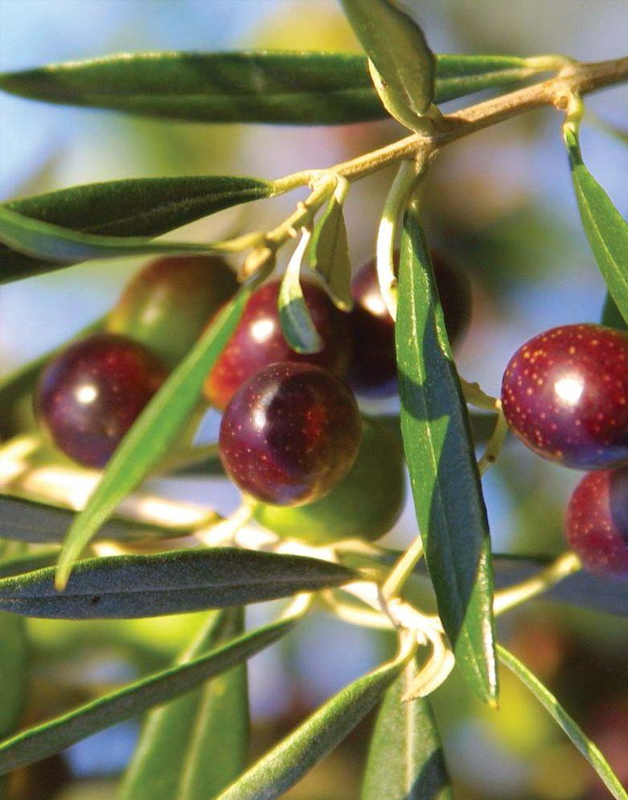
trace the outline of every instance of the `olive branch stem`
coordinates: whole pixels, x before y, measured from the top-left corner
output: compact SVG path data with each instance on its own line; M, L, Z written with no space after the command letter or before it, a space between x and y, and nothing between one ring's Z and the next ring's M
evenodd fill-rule
M394 142L382 148L335 165L325 170L304 170L273 181L274 194L279 195L308 184L325 173L339 175L352 182L368 176L399 160L413 158L421 151L436 151L475 132L544 106L552 106L560 110L566 110L571 96L575 93L582 95L628 81L628 57L591 63L570 62L554 77L521 89L495 97L452 113L443 115L440 124L428 135L424 133L414 134Z

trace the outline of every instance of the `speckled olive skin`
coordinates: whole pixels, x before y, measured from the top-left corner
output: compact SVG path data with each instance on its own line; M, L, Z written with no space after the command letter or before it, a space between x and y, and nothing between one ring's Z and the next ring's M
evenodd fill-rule
M577 553L586 569L598 575L617 577L628 577L628 466L612 470L601 470L587 474L581 481L572 495L566 515L565 534L572 549Z
M141 270L126 286L117 303L109 313L106 323L106 330L128 336L150 348L171 370L181 361L206 327L208 321L224 303L234 295L238 287L234 273L224 259L217 256L193 256L189 257L167 257L154 260Z
M34 398L35 412L42 426L49 434L59 449L75 461L87 467L103 467L129 429L166 377L166 370L159 360L145 347L123 336L105 333L98 333L71 345L48 364L41 374Z
M554 328L531 339L516 352L507 366L502 383L502 402L505 415L511 429L525 444L542 457L566 467L585 470L609 468L628 461L628 334L599 325L579 324Z
M324 369L296 362L283 362L266 367L244 383L233 397L222 418L219 441L222 461L230 478L246 494L259 501L281 505L298 505L316 500L327 494L347 473L354 463L360 444L361 422L356 402L350 391L340 379Z
M254 517L260 524L278 534L316 545L333 543L345 539L357 539L375 541L390 531L402 512L405 498L405 480L403 450L400 431L375 418L363 417L361 445L356 460L346 476L322 499L295 508L263 504L256 506Z
M355 304L350 316L354 340L357 344L353 353L347 379L353 389L363 395L384 397L395 393L397 384L394 323L387 310L380 291L374 259L356 271L352 284L352 288ZM465 271L455 267L437 252L431 252L435 276L444 313L447 330L452 347L456 346L462 339L470 323L472 310L472 296L471 283ZM399 253L395 252L395 262L398 266Z
M350 358L352 346L348 316L336 308L323 290L311 282L302 281L304 296L314 324L325 345L320 352L312 354L298 354L290 348L282 333L277 306L280 282L276 280L265 284L256 291L249 300L239 324L207 378L204 387L204 395L215 408L224 410L238 388L250 377L261 369L273 363L287 361L309 363L326 368L340 376L344 375Z

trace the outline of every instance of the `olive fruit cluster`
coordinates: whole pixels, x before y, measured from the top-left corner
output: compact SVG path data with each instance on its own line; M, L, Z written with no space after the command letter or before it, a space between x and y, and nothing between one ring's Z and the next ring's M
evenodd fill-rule
M567 511L565 532L568 540L585 567L600 574L612 576L628 575L628 333L594 324L564 325L547 331L526 342L514 355L505 370L502 386L502 401L504 413L511 429L530 449L547 460L575 469L591 470L576 488Z
M126 287L118 302L108 314L103 331L73 343L50 361L40 376L34 398L35 411L39 422L62 452L83 466L100 468L104 466L122 439L173 367L182 359L220 306L233 295L237 287L235 276L225 261L217 257L200 256L181 258L160 258L148 264Z
M290 349L283 335L278 312L279 280L269 281L252 293L239 323L204 383L204 395L211 405L223 413L220 434L220 452L227 473L244 494L256 501L255 519L280 535L295 535L312 544L354 537L377 539L389 530L402 511L405 487L402 449L399 434L381 420L361 417L352 390L367 395L386 395L394 391L396 376L394 325L380 293L373 261L359 269L353 284L355 307L349 315L338 310L321 286L304 279L303 294L324 347L316 354L299 354ZM199 257L156 259L133 278L106 319L103 331L71 344L49 363L40 377L34 400L39 420L61 451L84 466L102 468L147 403L238 287L231 269L220 257ZM452 342L458 340L469 322L471 297L468 280L438 255L434 256L435 273Z

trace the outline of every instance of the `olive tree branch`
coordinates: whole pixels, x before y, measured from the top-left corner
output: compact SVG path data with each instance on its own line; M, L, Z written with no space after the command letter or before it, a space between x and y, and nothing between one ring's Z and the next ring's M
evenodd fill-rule
M333 166L326 170L305 170L274 181L275 194L282 194L293 189L310 183L315 176L328 172L343 176L350 181L360 180L398 160L413 157L421 150L434 151L475 132L544 106L553 106L560 110L566 110L571 94L577 93L582 95L628 81L628 57L600 62L567 64L556 77L482 102L443 116L439 127L430 134L413 134L379 149Z

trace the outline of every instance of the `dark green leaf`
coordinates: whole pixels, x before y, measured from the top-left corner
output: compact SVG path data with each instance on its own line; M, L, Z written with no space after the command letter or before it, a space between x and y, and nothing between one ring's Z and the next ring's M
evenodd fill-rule
M59 552L58 548L45 548L47 549L32 553L12 557L0 561L0 579L22 574L41 569L45 567L53 566L56 562Z
M429 699L420 699L410 702L402 702L402 698L410 691L417 666L412 662L388 690L382 704L371 740L361 800L449 800L453 798L438 732Z
M2 689L0 693L0 736L4 737L13 732L19 721L25 702L28 671L28 646L23 621L9 614L0 613L0 677Z
M611 295L607 293L602 315L602 324L615 328L619 330L628 331L628 324L621 314Z
M323 347L323 341L315 327L305 301L300 281L301 262L308 242L308 235L305 231L301 240L289 262L282 280L278 298L279 315L283 334L291 349L298 353L312 353L319 352Z
M129 179L84 185L5 203L3 207L30 218L83 233L104 236L129 236L154 237L223 209L272 195L272 183L254 178L222 176ZM3 282L25 278L60 267L0 245L0 258Z
M526 686L534 695L567 735L575 746L592 766L611 793L615 800L628 800L628 794L614 773L598 747L591 741L550 692L516 657L502 646L498 646L499 658Z
M53 271L61 267L93 259L109 259L127 256L176 254L213 254L220 250L208 244L180 243L165 240L157 241L142 237L110 237L81 233L27 217L10 210L5 206L0 206L0 241L20 252L57 263L50 264L47 269L40 264L33 273L31 260L21 265L26 271L21 268L16 272L10 256L0 267L0 283L6 283L29 277L38 272Z
M167 451L196 405L205 379L235 328L251 293L251 287L243 287L194 346L147 406L125 437L107 465L102 479L86 507L77 517L68 533L59 563L58 584L62 586L69 576L73 564L96 532L112 513L120 501L144 479Z
M124 780L119 800L206 800L214 797L244 770L249 746L249 726L246 664L241 664L219 676L206 685L151 713L146 721L133 759ZM189 651L184 654L178 663L187 663L242 633L243 617L241 610L214 612Z
M67 347L67 341L58 347L51 350L13 371L0 378L0 407L2 411L0 418L0 437L7 439L21 432L33 429L37 426L32 405L32 394L41 370L52 358ZM81 338L101 329L104 320L100 319L87 326L77 333L75 338ZM0 260L3 259L0 244Z
M301 614L291 614L282 619L239 637L228 644L183 664L166 669L76 708L67 713L30 728L0 743L0 774L46 758L95 733L178 697L196 688L209 679L235 666L276 641L291 630Z
M609 292L624 320L628 320L628 224L619 213L604 190L591 174L583 163L577 135L567 126L564 130L565 143L568 149L572 177L584 228L599 268L606 282Z
M403 124L410 128L415 128L422 115L427 111L434 98L436 62L420 28L405 11L400 8L395 0L340 0L346 15L374 68L373 79L377 90L388 111Z
M337 586L357 578L355 573L337 564L312 558L230 548L212 548L199 550L180 550L151 555L118 556L86 559L77 563L65 590L59 593L54 585L55 567L47 568L0 581L0 609L31 617L69 619L142 618L247 604L290 596L297 593Z
M405 217L400 256L399 299L396 333L402 432L418 522L424 544L427 564L436 594L440 616L462 672L482 700L494 702L497 694L497 679L492 612L493 587L490 542L487 518L471 435L468 415L447 335L428 251L420 225L414 213L408 212Z
M382 695L400 673L407 659L406 655L386 664L349 685L322 706L298 728L262 758L219 796L216 800L273 800L281 796L343 740L348 734L375 705Z
M0 738L12 734L18 725L25 705L28 687L28 646L24 621L11 615L0 613ZM8 779L0 776L0 800L8 800Z
M92 60L76 61L26 71L0 74L0 89L25 97L61 104L104 108L167 119L209 122L250 122L300 124L340 124L385 118L387 114L371 82L365 57L361 55L311 52L193 53L178 52L122 54ZM506 86L526 78L538 71L527 66L524 58L505 56L475 56L437 55L436 102L442 102L492 87Z
M345 311L351 310L353 303L353 298L351 288L351 266L349 254L347 234L342 206L337 197L333 195L325 211L318 220L313 232L308 251L310 265L323 279L331 297L339 308Z
M23 498L0 494L0 538L27 542L35 544L60 544L76 516L75 512L52 505ZM118 517L108 521L99 531L98 539L125 542L141 542L186 535L190 534L193 528L192 524L161 528L153 524Z

